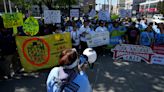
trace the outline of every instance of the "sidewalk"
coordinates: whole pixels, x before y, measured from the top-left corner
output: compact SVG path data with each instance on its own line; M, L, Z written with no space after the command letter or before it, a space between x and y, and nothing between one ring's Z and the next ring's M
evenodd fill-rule
M90 81L93 88L93 92L164 92L164 66L147 64L144 62L139 63L133 62L113 62L111 56L107 55L106 56L98 57L98 59L94 66L94 69L89 69L87 73ZM16 77L13 79L2 81L0 81L0 92L46 92L46 86L45 84L48 73L48 70L47 72L43 71L45 72L37 73L31 73L29 74L25 73L21 76Z
M154 65L148 64L144 62L139 63L133 62L113 62L112 58L108 56L104 56L106 57L100 57L94 68L96 68L97 69L93 72L90 71L89 78L94 90L94 92L164 92L164 66L160 65Z

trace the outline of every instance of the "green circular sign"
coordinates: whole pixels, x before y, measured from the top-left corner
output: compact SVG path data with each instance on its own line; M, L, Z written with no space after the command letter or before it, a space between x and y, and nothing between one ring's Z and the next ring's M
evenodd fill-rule
M30 17L26 19L23 25L23 29L25 34L28 35L32 36L36 35L39 31L39 25L37 19L34 18L34 17Z

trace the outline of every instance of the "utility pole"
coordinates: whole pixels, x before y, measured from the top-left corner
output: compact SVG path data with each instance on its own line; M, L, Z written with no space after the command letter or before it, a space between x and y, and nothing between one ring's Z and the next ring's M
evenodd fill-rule
M10 13L12 13L11 2L12 1L8 0Z
M3 0L5 13L7 13L6 2L7 1Z
M104 1L104 11L105 9L105 0Z
M69 0L69 15L68 13L69 17L69 21L71 17L70 15L70 11L71 3L70 5L71 1Z
M109 0L108 1L109 10L110 16L111 14L111 10L112 4L112 0L109 1Z

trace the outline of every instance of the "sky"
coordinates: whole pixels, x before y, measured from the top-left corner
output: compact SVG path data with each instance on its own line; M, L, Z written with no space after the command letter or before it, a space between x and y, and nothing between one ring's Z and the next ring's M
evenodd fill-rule
M109 1L109 2L112 1L112 5L116 5L117 4L117 0L101 0L96 0L96 4L99 4L96 6L96 10L100 10L102 8L101 4L105 4L103 3L108 4L108 2Z

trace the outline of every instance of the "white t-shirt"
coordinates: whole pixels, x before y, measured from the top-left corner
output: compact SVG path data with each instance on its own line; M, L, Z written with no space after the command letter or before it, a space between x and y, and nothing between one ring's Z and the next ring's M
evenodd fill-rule
M89 27L90 26L84 27L84 25L80 27L82 28L79 29L80 39L81 41L86 42L85 34L86 35L87 33L88 35L91 30Z
M99 26L100 27L97 27L95 31L98 32L108 31L107 30L107 29L104 25L103 27Z
M74 31L71 31L71 38L76 42L72 43L74 47L75 46L78 46L80 43L80 35L78 30Z

